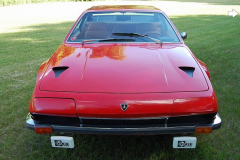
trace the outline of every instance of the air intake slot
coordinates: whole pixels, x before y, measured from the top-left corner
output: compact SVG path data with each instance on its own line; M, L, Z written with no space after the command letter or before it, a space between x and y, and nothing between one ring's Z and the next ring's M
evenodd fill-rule
M179 69L180 69L186 73L187 73L189 77L193 77L193 73L195 69L194 67L179 67Z
M61 74L70 67L63 66L59 66L61 67L55 67L51 69L54 71L55 77L56 78L60 76L60 74Z

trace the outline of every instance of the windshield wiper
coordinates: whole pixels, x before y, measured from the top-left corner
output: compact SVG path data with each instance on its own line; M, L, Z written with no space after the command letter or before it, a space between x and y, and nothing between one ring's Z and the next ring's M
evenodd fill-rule
M133 39L121 39L113 38L110 38L106 39L95 39L89 40L91 39L82 41L82 45L83 45L85 44L83 43L96 41L101 42L114 41L120 42L131 41L136 41Z
M140 34L136 33L112 33L112 35L121 36L137 37L145 37L150 39L154 41L158 44L161 44L162 46L162 42L160 40L150 37L147 35Z
M93 40L86 40L82 41L82 45L84 45L84 43L89 42L95 41L95 39Z
M129 41L136 41L133 39L121 39L113 38L109 38L111 39L107 39L99 40L99 42L110 41L116 41L120 42Z

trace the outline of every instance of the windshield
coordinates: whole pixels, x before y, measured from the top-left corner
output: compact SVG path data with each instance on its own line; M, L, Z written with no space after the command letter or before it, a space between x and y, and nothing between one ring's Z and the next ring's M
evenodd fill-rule
M162 42L180 42L176 34L171 26L163 14L159 13L145 12L132 12L89 12L83 15L83 16L77 23L69 37L67 41L71 43L72 42L82 42L87 40L110 39L113 41L117 39L125 39L124 42L128 42L126 39L129 39L129 42L131 42L134 40L134 42L154 42L154 39L160 40ZM147 35L145 36L129 36L130 35L125 33L127 33L143 35ZM120 33L124 33L126 35L117 35ZM147 39L147 36L152 37Z

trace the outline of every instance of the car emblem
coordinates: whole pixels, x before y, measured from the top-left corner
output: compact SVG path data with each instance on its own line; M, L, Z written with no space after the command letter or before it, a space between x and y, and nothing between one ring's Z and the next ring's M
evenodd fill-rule
M128 105L127 103L121 103L121 105L120 105L122 110L125 111L127 109Z

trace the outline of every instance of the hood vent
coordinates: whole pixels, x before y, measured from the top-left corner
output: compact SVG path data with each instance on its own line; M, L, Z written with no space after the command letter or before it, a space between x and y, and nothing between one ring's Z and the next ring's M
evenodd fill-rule
M59 66L61 67L55 67L51 69L54 71L55 77L56 78L60 76L60 74L61 74L70 67L63 66Z
M194 67L179 67L179 69L180 69L186 73L188 74L188 76L192 78L193 77L193 73L195 69Z

